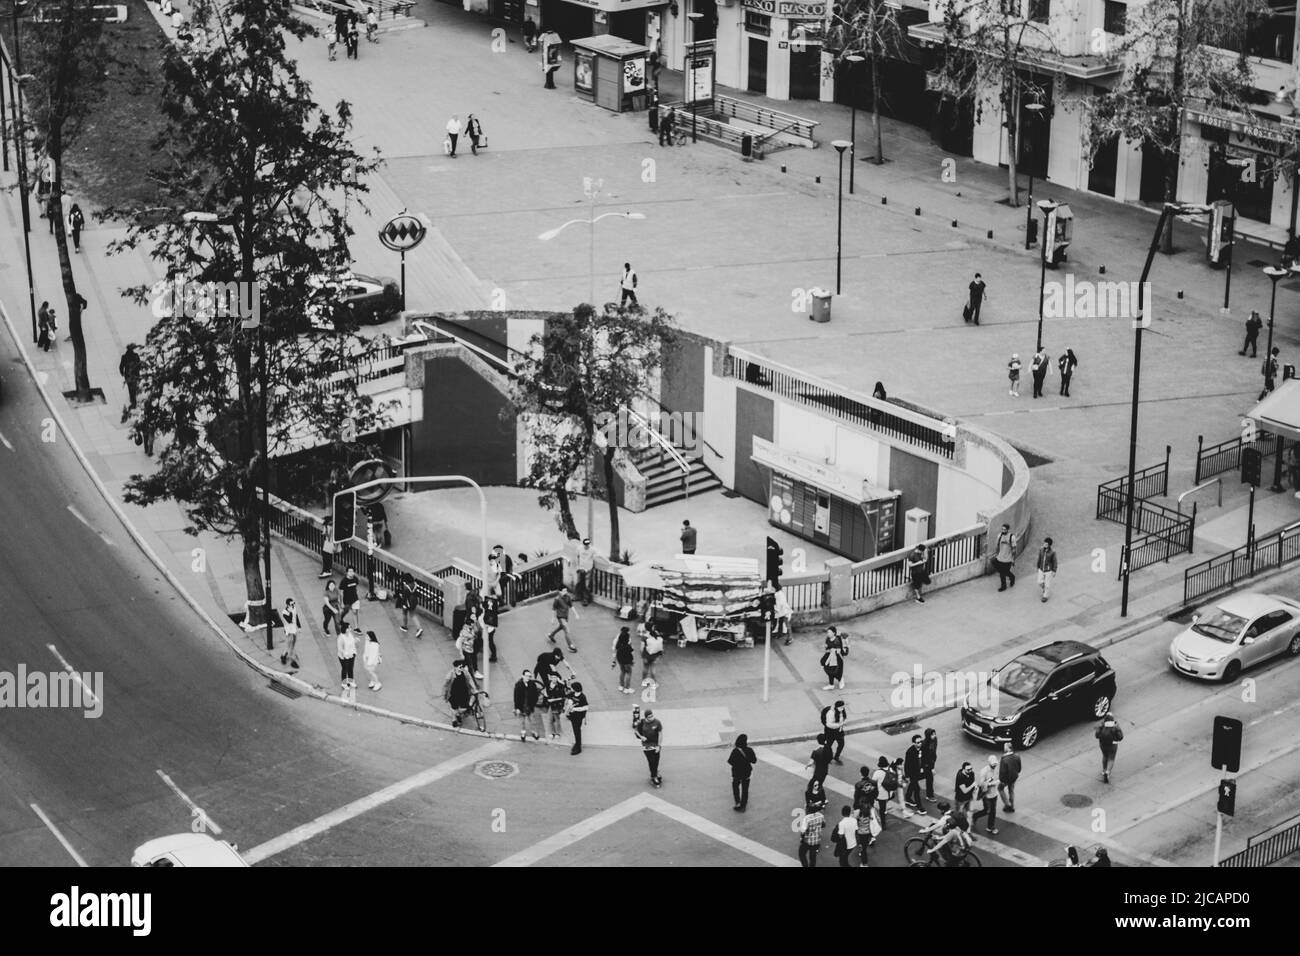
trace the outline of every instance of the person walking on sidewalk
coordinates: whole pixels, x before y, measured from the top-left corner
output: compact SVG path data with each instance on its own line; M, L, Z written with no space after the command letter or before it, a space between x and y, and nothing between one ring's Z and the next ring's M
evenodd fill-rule
M591 545L590 539L583 539L582 543L576 558L576 576L575 593L576 599L581 601L584 607L589 606L592 598L591 587L591 580L594 573L596 558L596 554Z
M54 317L54 311L49 305L48 301L43 301L38 313L38 338L37 343L43 351L48 352L51 345L56 343L57 327Z
M1014 748L1012 742L1007 742L1004 746L1004 754L999 762L998 771L999 785L998 790L1003 802L1003 808L1006 813L1015 813L1015 785L1021 772L1022 765L1020 756L1014 752Z
M649 769L651 783L657 787L663 782L659 770L663 735L663 725L655 716L653 709L647 708L633 730L640 741Z
M355 701L355 692L354 667L357 650L357 636L360 632L352 626L339 632L336 642L336 650L340 665L342 696L346 700Z
M658 686L656 668L658 661L662 658L664 651L664 640L653 625L647 626L641 625L639 629L642 635L641 652L643 667L643 678L641 684L642 688Z
M634 308L638 306L636 291L638 279L629 262L625 262L624 271L620 279L621 298L619 308L623 309L629 300Z
M976 777L972 765L969 761L964 761L956 774L954 789L954 808L959 812L969 816L974 798L976 787Z
M1266 357L1261 369L1264 379L1264 387L1257 400L1262 401L1266 396L1274 391L1275 383L1280 367L1279 348L1274 345L1270 355Z
M136 343L129 343L121 356L119 364L119 372L122 377L128 392L128 402L123 411L121 421L125 422L137 405L140 375L142 363L138 353Z
M938 741L937 732L931 728L925 728L921 745L921 769L926 782L925 795L926 800L935 801L934 786L934 773L937 763L937 755Z
M681 548L681 553L689 555L696 553L697 541L697 533L695 528L691 524L689 520L683 520L682 527L679 537Z
M1053 538L1046 536L1037 557L1036 565L1037 573L1037 580L1041 594L1041 602L1046 603L1049 599L1052 583L1056 575L1058 566L1057 555L1053 548Z
M852 807L844 804L841 811L841 818L838 822L832 837L835 854L841 868L850 868L854 867L853 854L858 849L857 838L857 822L852 815Z
M332 515L327 514L322 518L323 528L323 533L321 549L321 569L318 575L319 580L332 577L334 557L341 547L333 539L332 529L333 521Z
M989 754L986 765L980 772L977 783L977 790L983 806L972 815L971 820L972 824L982 816L987 817L987 834L997 835L996 817L999 795L999 785L998 756Z
M904 806L917 811L923 811L920 785L924 772L922 761L922 735L912 735L911 744L904 754L904 775L907 781L904 797Z
M534 678L532 672L525 668L514 687L513 703L516 716L520 718L520 740L524 741L528 733L532 734L534 740L540 740L542 721L540 710L542 703L542 687Z
M673 137L675 122L675 111L671 107L661 110L658 127L658 141L660 146L671 146L673 143Z
M1095 736L1099 742L1102 758L1102 775L1103 781L1109 783L1110 778L1117 752L1118 743L1124 739L1123 732L1113 714L1107 714L1095 732Z
M619 691L624 694L630 694L635 693L631 686L633 665L635 656L629 626L622 626L612 645L611 668L617 667L619 674Z
M359 16L353 11L348 14L345 40L347 57L354 60L359 59Z
M477 680L482 680L483 676L479 665L482 640L481 630L477 619L467 619L462 628L457 640L457 646L460 654Z
M980 324L980 316L982 305L987 298L986 285L982 279L981 274L977 272L969 286L969 298L965 313L966 321L977 326Z
M544 718L551 739L559 741L562 737L562 723L567 697L567 684L553 670L548 677L544 698L545 711Z
M526 52L531 53L535 51L536 45L537 26L531 16L527 16L522 24L521 33Z
M461 132L461 125L457 115L453 115L447 123L445 128L447 140L449 147L448 155L452 158L456 158L457 141Z
M916 603L925 603L922 593L923 587L931 581L927 570L928 560L927 546L923 543L918 543L914 549L907 555L906 564L910 582L909 595L913 596Z
M341 586L342 610L340 617L340 623L347 623L351 626L359 623L359 583L355 569L350 567L346 569L344 579Z
M826 675L828 682L823 689L828 690L844 687L843 677L844 659L848 655L848 650L845 640L834 625L827 627L824 645L824 652L820 659L820 664Z
M1070 382L1073 374L1079 363L1075 354L1071 348L1067 348L1066 352L1058 358L1058 369L1061 377L1060 396L1070 397Z
M578 650L574 644L567 628L570 610L573 605L573 600L567 589L561 589L552 602L552 609L556 625L547 637L549 643L556 644L555 637L557 633L563 633L569 650L574 653Z
M1263 326L1262 319L1258 310L1252 310L1245 324L1245 341L1238 355L1245 356L1246 350L1250 349L1252 359L1257 356L1257 341L1259 333Z
M483 598L478 624L482 637L487 642L489 654L489 663L496 663L498 659L494 637L499 625L499 618L500 598L494 593L490 593Z
M74 251L80 252L80 237L85 225L85 216L78 203L73 203L69 212L68 219L69 230L73 239Z
M1020 376L1022 365L1018 353L1014 353L1008 363L1009 395L1015 397L1019 397L1020 393Z
M819 733L816 739L817 746L810 754L810 761L804 765L804 770L812 769L811 781L823 785L829 771L829 766L832 760L832 751L824 733Z
M575 742L570 751L571 755L579 755L582 750L582 725L586 718L589 707L589 703L580 682L574 681L568 689L567 702L567 715L573 731Z
M797 821L796 826L800 836L798 854L801 866L805 868L816 868L818 856L821 846L825 820L821 810L812 805L808 805L803 816Z
M791 626L793 611L786 596L784 587L774 588L773 601L773 633L774 637L784 636L784 644L788 647L792 642L792 630ZM766 586L771 587L770 581Z
M470 139L472 155L477 155L477 151L480 145L483 136L480 120L472 113L467 116L465 135Z
M1031 370L1033 381L1033 398L1042 397L1042 392L1045 379L1050 371L1051 361L1044 345L1035 354L1031 363Z
M744 812L747 807L750 783L754 766L757 760L755 752L748 744L747 734L739 734L727 761L731 771L732 791L735 811Z
M286 598L284 609L280 616L286 637L286 648L280 659L282 666L287 665L296 670L300 667L296 654L296 643L302 624L301 618L293 598Z
M330 626L333 621L336 634L341 634L345 628L342 600L337 583L331 579L326 582L322 603L323 631L328 636L330 632Z
M892 791L889 786L891 774L891 766L887 757L881 755L878 759L876 769L871 773L871 778L876 790L876 811L882 832L886 828L887 812L888 804L892 796ZM895 790L897 786L897 779L892 780Z
M1016 578L1014 571L1015 549L1015 537L1010 528L1009 524L1004 523L996 540L992 562L1000 581L999 592L1005 591L1009 585L1014 588Z
M841 756L845 746L846 737L844 729L847 723L847 711L846 706L842 700L838 700L831 706L824 707L820 714L828 749L833 748L832 760L837 765L842 765Z
M395 607L402 611L402 622L399 629L408 633L411 615L416 613L418 605L418 599L415 581L410 572L403 572L398 580L395 597ZM415 638L421 637L424 629L418 625L418 619Z
M372 691L378 691L382 688L382 684L378 677L377 668L382 661L378 638L374 630L367 632L367 640L363 653L363 664L369 676L368 688Z

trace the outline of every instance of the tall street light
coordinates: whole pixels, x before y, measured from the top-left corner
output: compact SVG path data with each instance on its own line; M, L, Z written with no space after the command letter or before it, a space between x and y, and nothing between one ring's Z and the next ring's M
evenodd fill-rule
M851 64L850 71L851 75L849 84L851 109L851 128L849 153L850 169L850 178L849 191L850 195L854 195L856 140L856 85L852 80L852 74L856 72L857 65L865 61L864 56L857 54L852 54L845 57L845 61Z
M1032 224L1034 174L1032 164L1029 169L1028 197L1026 207L1026 233L1025 248L1030 249L1034 245L1031 238ZM1038 101L1030 104L1026 104L1025 109L1030 111L1032 117L1037 120L1041 119L1046 106ZM1021 135L1025 132L1022 128Z
M1052 212L1058 207L1059 203L1049 200L1042 200L1037 204L1044 217L1040 258L1040 302L1035 353L1041 351L1043 337L1042 333L1045 307L1045 275L1048 243L1047 226Z
M690 40L687 45L687 53L690 67L688 75L689 88L688 93L690 99L692 119L692 143L696 143L696 115L697 109L695 91L695 59L693 49L696 33L696 27L699 20L703 18L703 13L693 11L688 13Z
M591 226L589 237L589 302L592 308L593 322L596 314L594 283L595 269L595 224L603 219L615 217L633 220L643 220L647 217L641 212L612 212L594 216L595 204L601 184L601 180L588 180L586 184L588 197L591 202L592 218L570 220L557 227L539 234L537 238L541 241L549 241L559 236L563 230L572 225L583 223ZM594 520L594 507L592 491L593 475L590 455L587 457L587 540L593 540Z
M1146 321L1144 297L1146 285L1156 252L1169 219L1174 215L1209 212L1209 207L1202 204L1178 203L1165 203L1150 244L1138 285L1137 314L1134 324L1135 337L1129 451L1126 491L1125 539L1121 570L1122 580L1121 617L1127 617L1130 576L1130 555L1132 540L1135 494L1135 467L1137 440L1142 334Z
M844 152L852 146L851 142L843 140L836 140L831 143L837 151L839 160L837 215L836 295L841 294L842 252L843 165L844 165Z
M20 13L27 5L26 0L12 0L12 34L14 42L15 69L19 86L15 98L18 117L18 133L17 137L22 214L25 232L30 231L30 219L28 191L26 187L25 167L24 116L21 84L32 77L24 74L21 53L21 42L19 24Z
M1280 279L1291 274L1289 270L1271 266L1267 266L1262 271L1271 281L1271 291L1268 330L1268 337L1266 349L1266 364L1272 361L1273 336L1276 293L1277 284ZM1273 483L1269 490L1275 493L1284 491L1281 480L1284 439L1279 432L1277 439Z
M1229 199L1231 206L1231 214L1228 219L1228 231L1226 247L1224 300L1222 310L1223 314L1227 315L1230 311L1230 292L1232 273L1237 194L1241 176L1250 164L1250 160L1242 158L1226 159L1226 164L1233 169L1233 175L1229 187Z
M17 91L14 96L17 118L17 126L15 135L21 210L26 271L28 281L29 303L33 343L39 341L34 291L34 282L31 258L30 235L31 230L27 175L26 138L25 116L22 94L23 84L35 78L32 74L20 74L15 77L17 84Z

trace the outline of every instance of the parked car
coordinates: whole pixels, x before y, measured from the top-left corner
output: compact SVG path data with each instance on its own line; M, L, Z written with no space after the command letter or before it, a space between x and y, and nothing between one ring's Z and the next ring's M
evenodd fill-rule
M969 694L961 711L962 728L967 734L986 742L1000 744L1012 741L1017 749L1028 749L1036 744L1044 730L1084 719L1099 719L1109 713L1116 691L1116 673L1095 648L1077 641L1058 641L1027 651L994 672L983 688Z
M1285 653L1293 657L1300 656L1300 602L1284 596L1251 592L1227 596L1193 616L1191 625L1172 640L1168 652L1169 663L1178 672L1206 680L1233 681L1244 668Z
M131 864L134 867L249 867L234 845L215 838L208 834L190 832L157 838L146 842L133 852Z
M394 318L401 309L401 290L396 279L389 277L374 277L345 270L332 275L316 277L308 280L312 288L329 290L326 300L334 303L332 312L327 305L313 310L309 316L313 328L324 331L334 331L336 322L359 325L379 324Z

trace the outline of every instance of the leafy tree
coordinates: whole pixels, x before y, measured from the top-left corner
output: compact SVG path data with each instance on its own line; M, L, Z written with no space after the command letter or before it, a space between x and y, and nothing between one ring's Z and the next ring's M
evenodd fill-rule
M1246 55L1251 31L1269 8L1262 0L1147 0L1146 4L1129 6L1125 34L1105 53L1123 63L1124 70L1115 86L1089 103L1089 139L1092 155L1117 136L1153 148L1163 163L1165 201L1175 201L1180 163L1183 117L1187 106L1198 105L1247 114L1253 93L1251 68ZM1164 251L1171 251L1172 220L1164 238Z
M558 506L561 530L571 539L580 538L572 513L568 486L598 449L601 455L611 531L609 559L617 562L621 554L618 507L613 493L618 437L612 423L618 422L620 410L628 409L648 391L651 381L662 365L664 354L676 341L675 321L659 307L651 313L636 308L627 312L608 302L599 317L591 305L581 304L570 313L549 319L544 332L532 338L528 355L517 363L511 398L517 414L534 425L530 434L534 447L525 484L540 489L539 503L548 510Z
M33 80L25 84L27 117L54 171L50 210L61 210L59 199L64 189L64 158L82 130L83 123L104 94L103 65L107 54L100 21L94 18L90 0L58 0L43 7L46 17L39 21L24 19L25 50ZM57 211L52 216L68 318L68 328L74 351L74 379L77 402L93 402L82 323L82 298L78 293L71 265L64 217Z
M351 439L383 424L385 411L360 394L348 370L362 347L346 310L335 310L323 278L347 262L349 229L338 201L349 189L365 193L365 178L379 162L359 155L349 143L350 109L343 101L330 112L318 108L285 45L314 31L292 14L289 0L197 0L192 6L191 37L167 52L162 68L165 127L155 148L161 164L152 172L174 208L161 219L131 210L133 225L118 250L145 243L169 280L185 282L186 300L175 303L168 280L123 293L152 306L157 319L142 349L141 401L132 424L138 437L150 445L154 435L171 435L152 474L131 477L126 499L144 505L169 498L184 505L193 535L202 530L240 539L251 623L261 623L270 597L257 562L263 527L257 496L267 449L284 453L303 441ZM222 308L207 283L239 283L240 309ZM255 295L260 305L257 331L240 327ZM334 332L314 333L307 316L333 316Z
M1020 133L1018 119L1020 106L1026 96L1042 99L1047 91L1024 78L1024 68L1039 65L1044 54L1059 52L1056 40L1048 25L1021 15L1029 12L1028 6L1020 0L946 0L943 11L944 43L937 76L940 93L945 97L973 103L977 122L985 107L996 102L1000 109L1008 146L1008 201L1013 208L1019 205L1017 166Z
M865 60L870 77L872 96L871 112L875 145L874 163L883 164L883 135L880 121L881 89L879 70L881 59L901 56L902 34L894 8L884 0L849 0L837 14L832 14L826 41L826 49L835 51L833 64L845 63L848 57L859 56ZM852 80L854 74L851 61L848 79Z

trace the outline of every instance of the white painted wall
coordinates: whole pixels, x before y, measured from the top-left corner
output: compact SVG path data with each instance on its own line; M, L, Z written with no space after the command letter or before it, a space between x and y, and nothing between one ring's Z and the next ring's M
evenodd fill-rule
M776 422L774 432L774 442L781 450L797 454L816 462L828 462L839 467L835 460L837 427L834 421L802 407L778 401L776 405Z
M718 19L715 44L717 61L717 84L742 89L745 85L746 74L741 70L744 66L741 44L737 39L742 32L744 7L737 3L730 7L717 5Z
M880 442L863 433L847 427L837 426L834 464L839 469L845 472L865 477L874 484L879 485L881 481L888 473L879 471Z
M1137 201L1140 197L1142 154L1140 144L1122 137L1119 144L1116 179L1116 199L1127 201Z
M706 346L705 357L703 435L705 443L702 449L704 463L722 482L726 488L734 488L737 451L735 446L736 380L732 378L721 378L713 374L714 349ZM743 453L747 462L752 453L752 449L745 449Z

